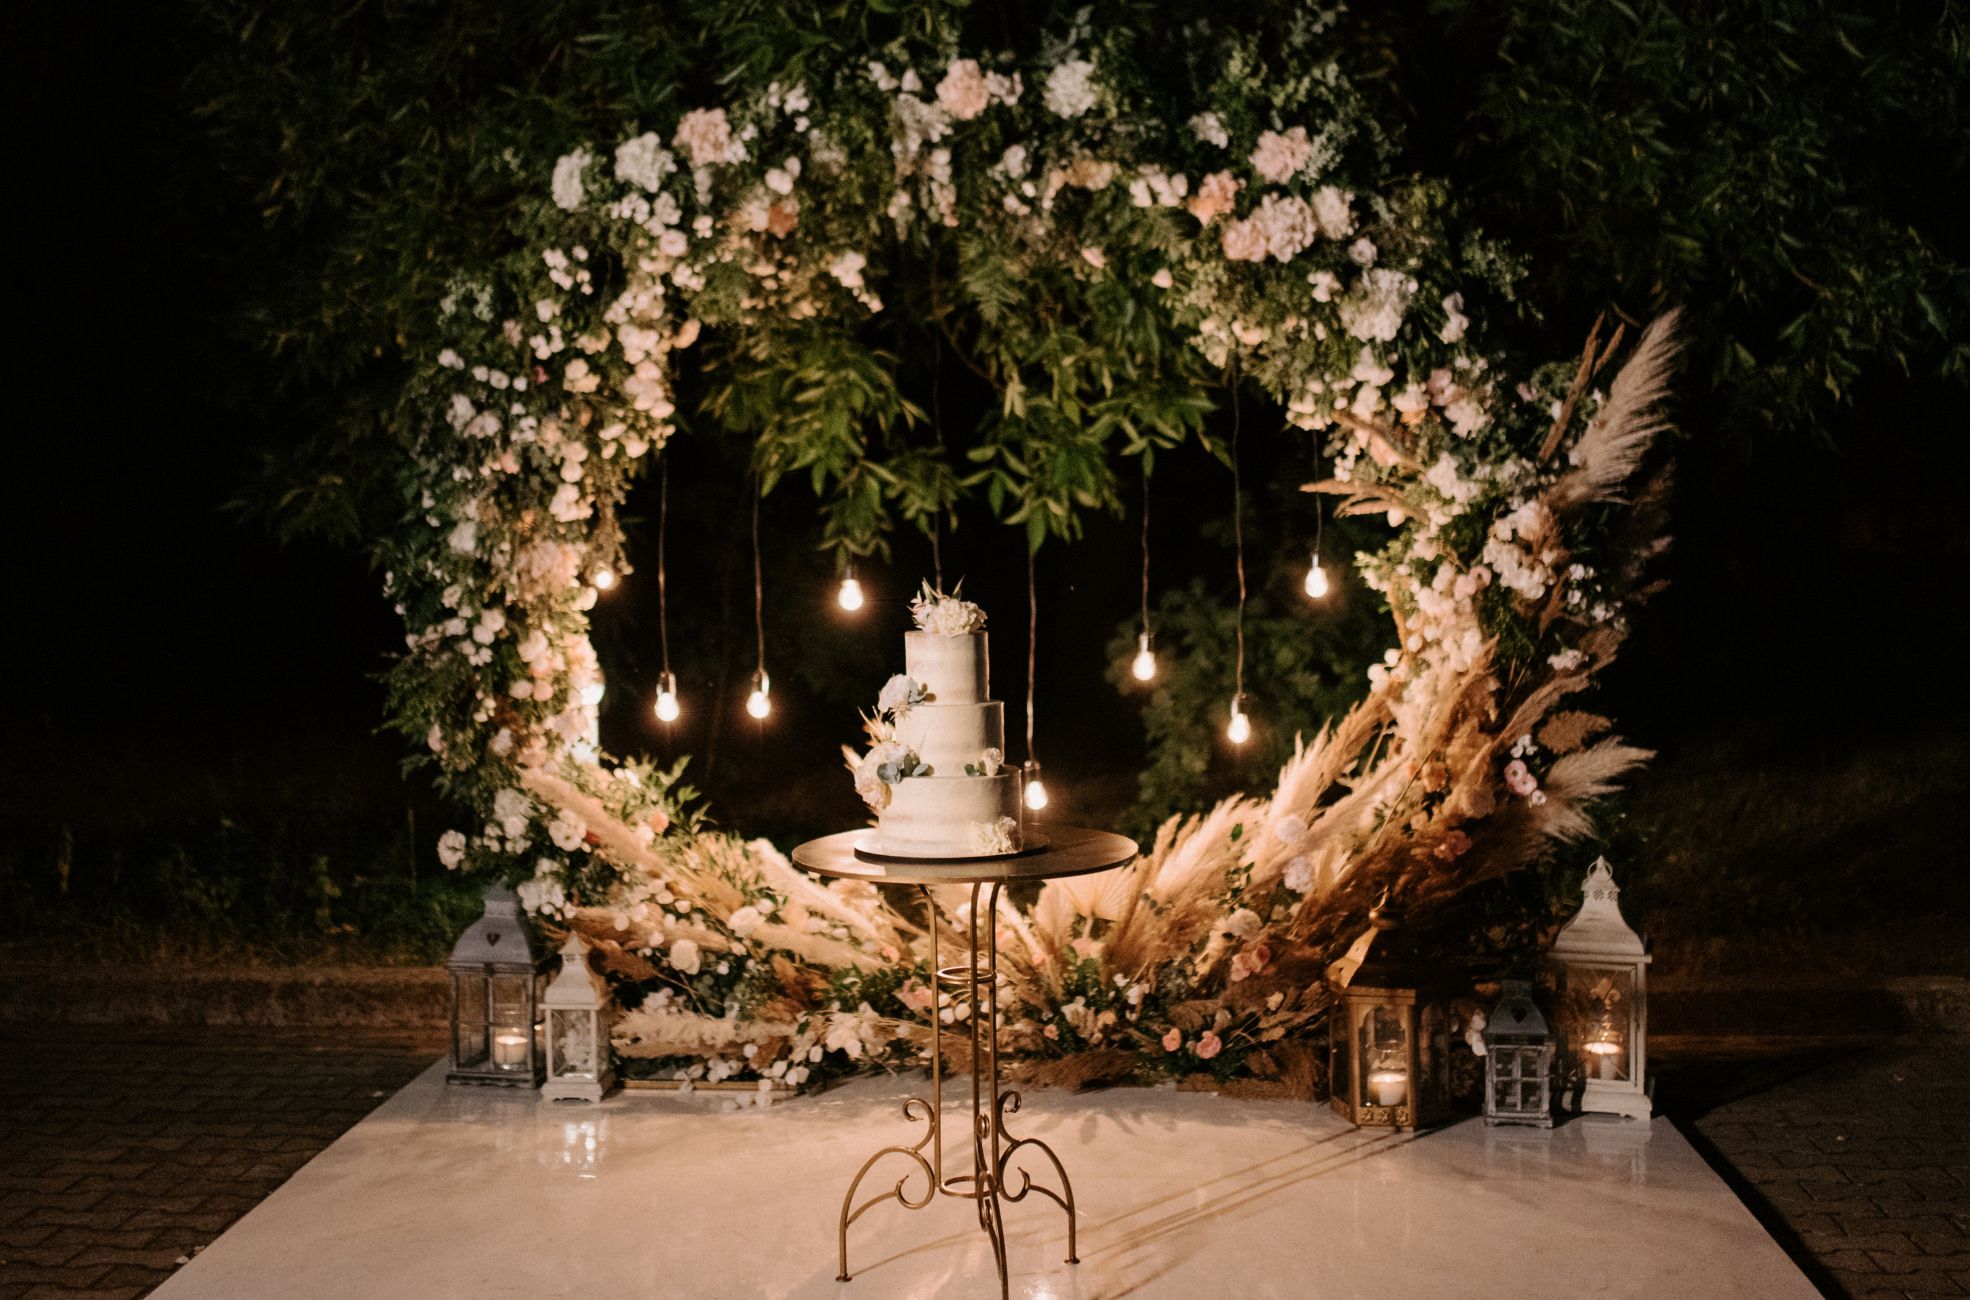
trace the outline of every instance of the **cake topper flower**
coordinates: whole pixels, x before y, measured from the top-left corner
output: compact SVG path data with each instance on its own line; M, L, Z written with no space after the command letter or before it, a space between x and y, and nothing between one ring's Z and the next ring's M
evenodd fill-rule
M926 581L910 606L918 629L929 634L954 637L984 631L986 618L979 605L961 599L961 585L949 595L935 589Z

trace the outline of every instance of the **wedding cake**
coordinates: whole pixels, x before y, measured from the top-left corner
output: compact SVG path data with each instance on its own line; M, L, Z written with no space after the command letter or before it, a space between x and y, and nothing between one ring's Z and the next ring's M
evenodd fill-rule
M853 762L857 790L877 815L877 830L869 847L876 852L910 857L959 858L1018 852L1023 846L1018 772L1004 767L1004 704L989 698L986 615L977 605L926 587L911 604L917 630L905 634L905 672L891 677L882 689L875 712L864 719L872 747Z

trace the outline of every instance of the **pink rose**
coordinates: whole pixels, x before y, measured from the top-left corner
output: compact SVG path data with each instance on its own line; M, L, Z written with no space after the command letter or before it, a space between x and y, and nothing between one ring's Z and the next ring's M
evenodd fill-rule
M1538 788L1536 780L1522 760L1514 759L1504 768L1504 780L1512 793L1522 796L1530 795Z
M1207 1060L1211 1059L1218 1055L1222 1049L1222 1042L1216 1033L1212 1031L1206 1031L1202 1036L1196 1049L1196 1054L1200 1059Z
M1171 1027L1162 1038L1161 1042L1166 1052L1174 1053L1182 1047L1182 1034L1176 1027Z

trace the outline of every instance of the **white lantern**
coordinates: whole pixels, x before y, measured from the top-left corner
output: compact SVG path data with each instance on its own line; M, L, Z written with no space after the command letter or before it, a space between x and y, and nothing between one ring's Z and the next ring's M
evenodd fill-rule
M1653 1112L1646 1069L1646 971L1651 959L1643 939L1623 920L1618 903L1619 892L1606 859L1597 859L1584 881L1582 907L1556 938L1552 954L1561 967L1562 1032L1567 1035L1570 1063L1575 1076L1566 1091L1575 1111L1645 1118Z
M585 944L571 932L561 950L561 971L542 997L545 1016L546 1077L540 1093L547 1100L600 1101L614 1083L609 1056L609 993L589 968Z

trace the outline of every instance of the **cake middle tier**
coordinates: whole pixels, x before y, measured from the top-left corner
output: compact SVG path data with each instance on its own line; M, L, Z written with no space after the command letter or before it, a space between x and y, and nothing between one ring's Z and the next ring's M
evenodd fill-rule
M1003 761L1004 739L1004 707L1001 701L960 704L923 704L912 707L894 721L894 738L917 756L938 777L964 776L966 765L980 765L985 749L998 750Z
M896 784L878 818L878 851L916 857L965 857L994 852L1015 851L1022 847L1019 780L1016 771L988 777L908 777Z
M975 703L989 698L987 633L979 632L951 636L913 631L905 633L905 660L907 675L926 688L933 702L941 704Z

